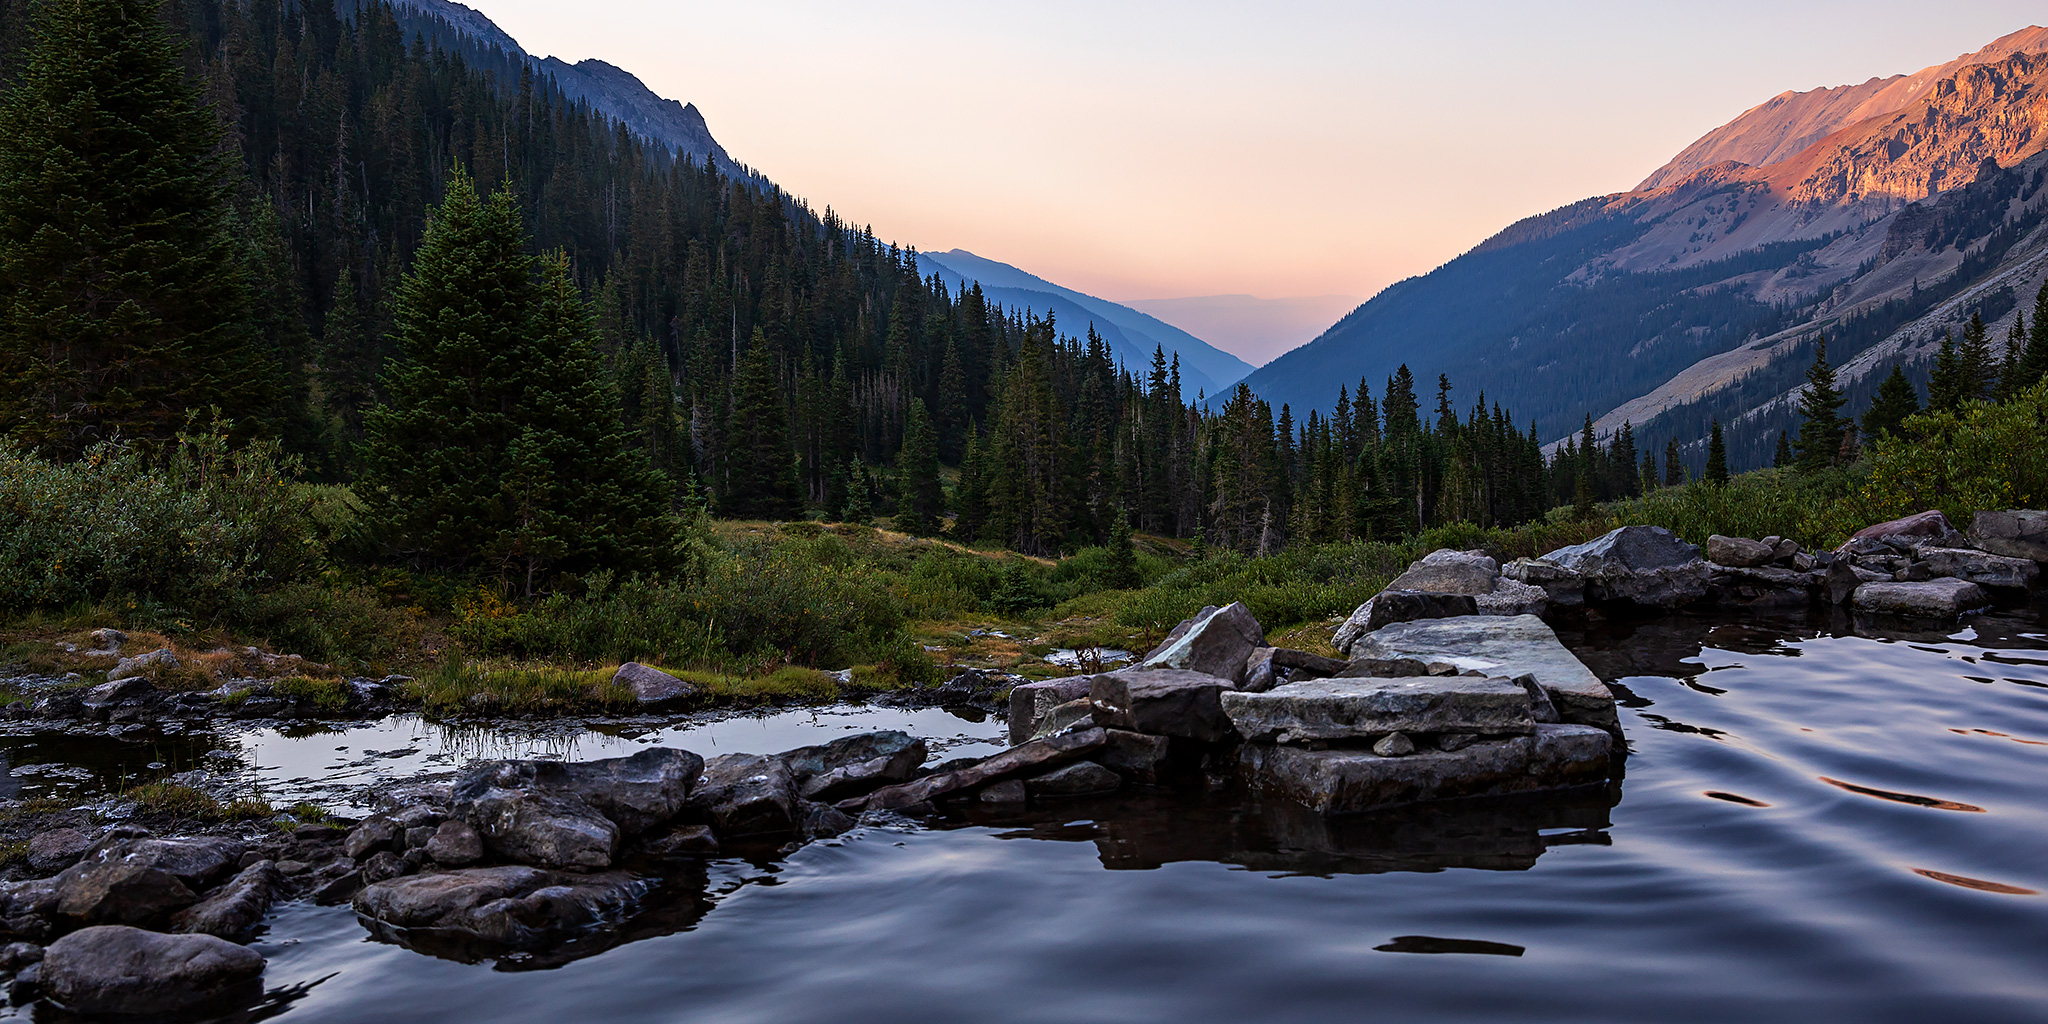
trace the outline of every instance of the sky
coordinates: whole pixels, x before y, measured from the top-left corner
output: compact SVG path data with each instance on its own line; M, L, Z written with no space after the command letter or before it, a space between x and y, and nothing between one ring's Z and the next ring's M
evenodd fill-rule
M809 202L920 250L966 249L1082 291L1121 301L1216 295L1361 297L1449 260L1515 220L1587 197L1628 190L1698 136L1782 91L1856 82L1938 64L2048 16L2038 1L1775 0L1767 2L1332 3L1303 0L1133 2L929 3L900 0L750 0L715 4L672 0L469 0L535 55L603 59L638 75L660 94L696 104L727 151Z

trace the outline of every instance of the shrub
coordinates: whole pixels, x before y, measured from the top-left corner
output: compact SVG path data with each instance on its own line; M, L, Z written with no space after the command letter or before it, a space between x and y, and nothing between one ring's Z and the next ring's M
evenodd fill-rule
M1864 468L1833 468L1806 475L1790 468L1761 470L1741 475L1720 486L1703 481L1661 489L1641 498L1609 505L1603 528L1626 524L1662 525L1690 542L1703 545L1712 533L1755 538L1773 535L1792 538L1809 547L1827 547L1843 539L1845 523L1839 510L1843 501L1856 493Z
M1843 515L1866 523L1886 520L1938 507L1952 522L1966 527L1977 510L2038 507L2048 496L2048 397L2048 383L2027 390L2009 402L1991 405L1975 401L1957 410L1926 413L1906 419L1903 435L1881 438L1872 449L1870 476L1857 501L1843 501Z

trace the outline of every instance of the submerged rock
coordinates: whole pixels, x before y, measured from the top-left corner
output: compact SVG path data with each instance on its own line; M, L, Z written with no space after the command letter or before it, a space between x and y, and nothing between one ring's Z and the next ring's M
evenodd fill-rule
M1080 761L1024 781L1024 787L1030 796L1036 798L1050 798L1089 795L1112 792L1122 787L1124 781L1117 773L1090 761Z
M494 866L404 877L368 885L353 897L354 909L373 924L372 931L392 941L438 953L462 950L468 942L509 949L533 949L557 943L598 927L617 924L651 885L621 873L567 874L523 866Z
M1348 657L1356 657L1354 646L1359 639L1390 624L1421 620L1475 615L1479 613L1476 599L1468 595L1448 595L1413 591L1385 590L1359 606L1333 636L1333 646Z
M1234 684L1242 680L1250 654L1265 643L1263 629L1249 610L1241 603L1233 603L1220 609L1206 610L1184 624L1186 628L1147 655L1135 668L1139 670L1180 670L1200 673L1224 679Z
M1854 593L1854 607L1860 611L1905 617L1952 620L1965 611L1984 606L1988 602L1985 592L1975 584L1961 579L1944 578L1917 582L1877 582L1862 584Z
M1969 539L1977 548L1990 553L2048 563L2048 511L2030 510L1988 510L1976 513L1968 533Z
M1619 734L1620 726L1612 692L1599 678L1558 641L1555 632L1539 618L1529 615L1512 617L1470 616L1393 624L1362 638L1353 648L1354 659L1396 659L1445 660L1458 667L1510 678L1530 673L1543 686L1565 722L1591 725Z
M260 995L264 958L252 950L207 934L167 935L119 925L87 927L57 940L46 949L39 971L39 981L49 996L71 1011L92 1014L166 1014L211 1003L223 1004Z
M272 861L265 859L250 865L228 882L214 890L198 903L180 912L172 918L171 925L175 932L205 934L232 941L242 941L252 934L282 887L283 878Z
M1091 677L1090 696L1097 724L1155 735L1181 737L1206 742L1219 742L1235 734L1219 700L1222 693L1235 689L1230 679L1191 670L1153 670L1131 669Z
M1535 726L1530 696L1522 685L1505 678L1441 677L1426 676L1407 678L1339 678L1291 683L1257 695L1233 692L1222 694L1222 706L1235 728L1246 740L1291 742L1365 740L1395 732L1418 733L1462 732L1491 735L1528 734Z
M1588 726L1544 724L1529 735L1479 740L1454 751L1420 749L1396 758L1356 749L1311 750L1287 745L1247 744L1240 748L1239 763L1249 785L1327 815L1351 813L1426 800L1520 792L1602 782L1608 777L1614 739L1603 730Z

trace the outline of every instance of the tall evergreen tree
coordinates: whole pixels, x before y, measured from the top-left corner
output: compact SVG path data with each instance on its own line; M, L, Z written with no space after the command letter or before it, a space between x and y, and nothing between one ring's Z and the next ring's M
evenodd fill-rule
M1963 339L1957 351L1961 366L1960 391L1963 402L1990 398L1997 378L1998 362L1992 350L1987 326L1978 311L1973 313L1964 330Z
M1684 484L1687 478L1686 470L1681 459L1681 446L1675 436L1666 443L1665 461L1663 482L1665 486L1676 486Z
M939 470L940 464L936 432L922 399L912 398L906 424L904 442L897 456L898 502L895 523L899 530L917 536L930 536L938 533L942 525L944 502Z
M1945 332L1935 359L1928 386L1928 409L1935 411L1952 411L1958 409L1968 398L1968 371L1951 335Z
M1794 457L1787 430L1780 430L1778 437L1773 462L1773 468L1783 468L1792 466L1794 462Z
M762 331L757 327L735 373L727 439L728 450L724 492L720 494L720 513L733 518L780 520L795 519L802 510L777 361Z
M243 422L259 416L276 397L273 369L251 343L246 269L229 226L229 169L221 156L221 128L186 80L177 45L158 22L159 5L143 0L46 0L40 8L26 65L0 104L0 428L47 452L66 456L109 436L168 439L192 414L210 407Z
M1708 455L1704 478L1710 484L1717 487L1727 485L1730 475L1723 432L1718 419L1714 419L1711 426L1708 449Z
M2040 383L2048 377L2048 282L2044 282L2036 297L2033 314L2033 320L2020 368L2018 391Z
M1816 338L1814 360L1807 372L1807 383L1799 402L1799 411L1803 419L1795 446L1797 454L1796 465L1801 472L1811 473L1835 464L1840 454L1844 427L1839 411L1845 400L1836 383L1836 375L1826 356L1826 338Z
M1906 376L1902 366L1896 364L1879 386L1873 399L1862 420L1862 434L1871 440L1898 435L1901 431L1904 420L1921 411L1916 390Z
M2017 396L2025 387L2022 368L2028 337L2025 322L2024 313L2016 311L2014 322L2008 333L2003 355L2000 361L1992 397L1994 401L2004 403Z

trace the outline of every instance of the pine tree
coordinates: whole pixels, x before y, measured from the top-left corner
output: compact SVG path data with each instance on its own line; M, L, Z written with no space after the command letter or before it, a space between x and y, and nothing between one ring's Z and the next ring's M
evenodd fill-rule
M1718 419L1713 419L1711 426L1708 450L1708 457L1704 479L1716 487L1725 486L1730 478L1726 449L1722 429Z
M1960 395L1962 401L1974 401L1989 398L1997 376L1998 364L1991 350L1988 328L1979 313L1974 312L1966 326L1958 354L1961 366L1960 379Z
M848 471L849 479L847 502L843 522L862 525L868 524L873 519L873 485L872 478L865 465L855 456Z
M1955 411L1967 400L1967 370L1951 335L1945 332L1935 359L1928 387L1928 408L1932 411Z
M897 457L898 501L895 523L898 530L917 536L930 536L938 533L942 525L944 505L937 440L931 419L922 399L912 398L905 430L905 438Z
M1902 366L1895 364L1890 373L1880 384L1874 397L1862 420L1862 434L1871 440L1900 435L1904 419L1919 412L1920 408L1916 390L1906 376Z
M139 0L47 0L37 14L33 43L17 83L0 101L0 428L52 454L71 455L108 436L167 439L193 414L214 406L232 420L253 421L275 400L274 369L252 345L246 269L229 225L229 169L220 155L221 127L185 78L179 49L158 22L159 5Z
M1686 470L1681 460L1681 447L1675 436L1668 441L1665 453L1665 462L1663 482L1665 486L1678 486L1686 483Z
M1110 529L1106 546L1109 556L1107 567L1101 585L1107 589L1125 589L1137 587L1141 582L1128 512L1120 508L1110 516Z
M1643 494L1657 489L1660 485L1656 456L1654 451L1647 450L1643 452L1640 470L1640 488Z
M762 331L757 327L734 376L732 405L727 433L728 457L725 492L720 495L721 514L734 518L780 520L794 519L801 510L793 451L790 444L777 361Z
M2028 337L2023 313L2016 311L2013 325L2009 330L2003 355L2000 361L1992 397L1995 402L2003 403L2011 400L2024 390L2022 363Z
M1781 430L1777 441L1773 464L1774 468L1784 468L1793 465L1794 456L1787 431Z
M1826 338L1816 338L1814 360L1807 373L1807 383L1799 401L1799 410L1803 420L1795 447L1797 453L1796 466L1802 473L1811 473L1835 464L1841 449L1843 426L1839 411L1845 399L1836 384L1835 371L1826 359ZM1725 464L1721 476L1725 480Z
M2018 391L2038 384L2048 377L2048 282L2045 282L2037 294L2032 324L2020 368Z

